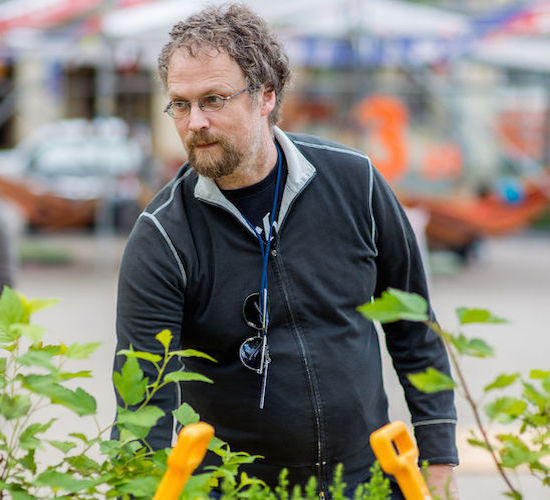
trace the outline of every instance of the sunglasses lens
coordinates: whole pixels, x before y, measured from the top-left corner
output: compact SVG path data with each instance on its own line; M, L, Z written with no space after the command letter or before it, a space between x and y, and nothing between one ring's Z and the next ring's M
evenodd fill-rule
M239 353L241 361L246 367L255 371L260 370L262 361L262 351L264 343L264 339L258 336L250 338L244 341L241 345Z
M260 294L257 292L248 296L245 300L243 306L243 316L245 323L249 326L258 330L262 330L262 317L260 303Z

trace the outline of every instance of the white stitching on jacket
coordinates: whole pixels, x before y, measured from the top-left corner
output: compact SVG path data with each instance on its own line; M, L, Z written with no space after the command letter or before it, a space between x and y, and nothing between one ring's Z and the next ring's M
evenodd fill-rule
M412 425L415 427L427 425L446 424L456 424L456 419L432 419L434 420L429 420L423 421L415 422L414 421Z
M164 238L170 249L175 259L181 274L183 282L183 286L185 287L187 283L187 277L184 269L183 264L176 250L176 249L166 231L162 225L154 215L144 212L140 216L146 217L153 221L155 225Z

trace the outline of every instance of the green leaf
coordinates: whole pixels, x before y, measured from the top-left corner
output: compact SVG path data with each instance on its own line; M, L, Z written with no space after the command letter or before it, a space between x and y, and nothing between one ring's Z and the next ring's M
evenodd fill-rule
M87 436L85 434L81 433L70 433L69 436L74 437L82 441L86 444L90 441L89 440Z
M18 294L14 290L7 286L4 286L0 299L0 343L9 343L16 339L13 338L14 332L10 332L12 324L23 323L24 321L24 311L23 304Z
M65 353L65 356L70 359L85 359L89 357L89 355L96 351L98 347L103 343L100 342L91 342L82 344L74 343L69 346L68 347Z
M32 450L28 450L27 454L21 458L16 461L23 467L34 474L36 474L37 469L37 465L35 459L35 449L30 449Z
M198 357L207 359L213 362L217 362L217 360L207 354L204 353L193 349L184 349L186 350L182 350L172 351L171 350L170 355L175 355L183 357Z
M542 411L548 404L550 407L550 398L544 394L538 391L532 384L524 382L523 385L524 388L523 393L523 397L532 403L538 406Z
M105 455L112 460L115 456L119 455L124 446L124 444L117 440L108 440L107 441L103 441L99 444L100 452Z
M426 300L418 294L407 293L391 288L381 293L381 297L371 302L358 307L358 311L370 320L382 323L392 322L400 320L421 321L426 321L430 318L427 314L428 309Z
M200 418L199 414L187 403L183 403L180 407L173 411L172 412L173 416L175 417L178 422L184 426L194 423L199 422Z
M126 493L138 497L153 498L155 494L157 488L159 484L159 480L153 477L139 477L131 479L123 485L118 487L118 490L122 493Z
M547 379L550 375L550 370L546 370L534 369L530 371L529 376L532 379L537 379L542 380Z
M209 483L211 479L211 474L205 473L200 474L196 474L190 477L188 481L185 484L183 496L185 498L189 498L193 499L198 498L204 498L209 489ZM243 489L241 497L246 498L245 494L244 496L245 491Z
M203 375L197 373L184 371L174 371L176 372L171 372L167 374L164 378L164 382L169 382L192 381L199 381L209 383L213 383L213 381L207 377Z
M51 375L28 375L21 378L24 387L38 394L49 397L52 404L59 404L64 406L81 416L95 413L96 409L96 399L81 388L78 388L74 391L66 388L57 383Z
M217 450L219 450L228 445L226 442L220 439L215 436L213 436L208 446L208 449L212 451Z
M29 425L21 434L19 440L19 445L24 449L28 450L32 450L40 447L42 442L41 439L36 438L36 434L42 433L48 430L56 419L50 419L49 422L43 424L39 423L34 423Z
M513 374L502 374L498 375L496 379L491 383L484 387L484 391L487 391L495 389L499 389L507 387L511 385L519 378L520 374L518 372Z
M527 403L519 399L511 397L502 397L489 404L485 405L484 410L491 420L503 423L507 423L511 422L524 413L527 407Z
M11 329L16 333L18 338L22 335L29 339L31 342L36 343L41 341L46 329L38 325L30 324L18 323L20 324L12 324Z
M135 410L130 410L118 407L118 417L117 422L120 424L127 424L142 427L153 427L157 422L165 413L159 408L154 406L146 406Z
M124 355L128 358L136 358L146 360L155 363L162 360L162 356L155 354L147 352L143 352L128 350L121 350L117 352L117 355Z
M47 470L39 475L32 484L39 486L48 486L54 489L60 489L68 492L69 493L76 493L80 491L85 490L94 486L102 481L102 479L80 479L75 477L72 472L64 473L58 472L54 470Z
M11 325L9 326L4 329L0 324L0 344L8 344L13 342L18 339L20 334L15 330L11 329ZM2 348L6 349L6 347Z
M45 351L31 349L21 356L18 357L17 360L21 365L26 366L36 366L44 368L53 373L57 371L56 367L51 363L52 355Z
M163 345L166 350L168 350L170 343L172 339L172 334L170 330L166 329L164 329L155 336L156 339Z
M28 494L28 493L22 490L18 491L11 490L10 493L13 500L36 500L36 497Z
M98 472L101 468L100 464L94 460L90 458L85 455L77 455L75 456L67 457L66 460L72 468L77 470L86 472L93 471Z
M62 372L58 374L60 380L68 380L78 378L92 378L92 374L90 370L81 370L83 371L73 372Z
M483 309L461 307L456 309L456 313L459 320L460 324L483 323L490 323L494 324L507 323L507 320L493 315L490 311Z
M0 375L2 375L5 373L7 365L7 358L1 357L0 358Z
M137 359L130 357L126 359L126 360L120 372L113 372L113 382L119 394L126 404L127 405L132 405L137 404L143 401L145 397L148 382L148 378L143 378L144 374L140 368Z
M19 418L27 414L31 406L31 398L27 395L16 394L13 398L5 394L0 397L0 412L7 420L11 420Z
M66 441L48 440L49 444L60 450L62 453L67 454L69 451L77 446L75 442Z
M426 371L414 374L409 374L407 377L414 387L423 392L430 393L453 389L456 385L454 381L448 376L431 367L429 367Z
M449 335L448 338L453 345L461 355L467 355L482 358L493 356L494 354L493 348L487 344L484 340L475 338L471 339L467 339L463 334L456 336Z
M38 311L43 309L48 308L60 302L59 299L31 299L29 300L23 297L21 297L24 307L29 316Z
M485 441L480 440L471 438L468 438L467 441L469 444L475 447L479 447L484 449L488 451L490 451L490 448Z

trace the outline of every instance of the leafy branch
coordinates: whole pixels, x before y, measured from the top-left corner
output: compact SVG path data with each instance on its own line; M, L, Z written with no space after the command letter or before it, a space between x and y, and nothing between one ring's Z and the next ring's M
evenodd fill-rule
M476 425L482 437L481 441L473 438L468 441L471 445L480 447L488 451L499 474L508 488L508 496L521 500L521 494L513 485L505 469L513 469L526 464L534 475L538 475L544 485L550 486L550 470L541 459L550 456L550 371L532 370L529 377L540 383L541 389L536 388L531 382L522 381L523 387L522 399L511 397L502 397L484 406L484 410L490 420L506 423L517 421L521 422L521 433L530 430L536 434L529 445L512 433L497 435L498 440L501 444L500 449L492 443L482 418L480 407L473 396L460 363L460 358L464 356L486 358L494 355L493 349L484 340L477 338L468 338L460 332L454 334L444 329L430 317L426 300L421 296L389 288L378 299L357 308L369 320L387 323L402 320L421 322L436 333L442 340L449 354L453 370L458 380L458 384L448 376L431 367L422 372L408 375L410 382L420 391L429 393L457 388L462 392L473 413ZM484 309L460 307L456 311L460 326L472 324L501 324L507 321ZM502 374L484 388L485 392L507 388L520 380L520 374Z

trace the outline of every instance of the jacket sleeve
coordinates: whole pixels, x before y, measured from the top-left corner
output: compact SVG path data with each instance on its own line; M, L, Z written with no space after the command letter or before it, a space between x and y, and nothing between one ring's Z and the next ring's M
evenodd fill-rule
M116 325L117 342L116 351L133 346L134 350L163 355L164 349L154 336L164 329L170 330L173 336L170 350L180 349L183 316L185 281L185 273L179 257L170 239L156 218L150 214L141 214L130 236L123 255L119 274ZM179 384L170 383L156 393L150 404L157 406L166 413L151 430L145 441L155 450L171 446L173 430L173 417L171 413L180 403ZM153 364L143 360L139 365L150 382L156 378L157 372ZM127 357L115 353L114 370L120 371ZM168 371L181 370L181 363L174 357ZM117 405L124 406L123 402L115 387ZM113 437L118 435L115 427Z
M408 374L421 372L430 366L450 376L450 367L447 353L443 343L437 334L422 323L406 321L383 324L387 347L400 382L404 390L406 401L411 414L416 439L420 452L420 461L426 460L431 464L458 464L458 460L455 437L456 415L453 391L445 391L429 394L423 393L414 388L407 378ZM375 296L378 297L385 290L390 287L421 295L429 301L427 284L421 256L412 228L402 207L388 185L377 170L373 168L372 207L375 224L375 239L378 252L377 259L378 276ZM430 306L430 314L434 317Z

